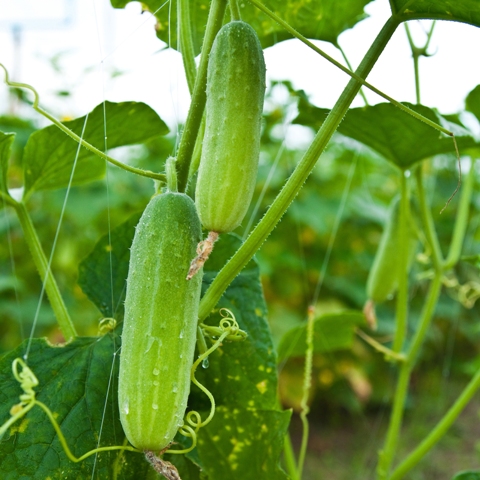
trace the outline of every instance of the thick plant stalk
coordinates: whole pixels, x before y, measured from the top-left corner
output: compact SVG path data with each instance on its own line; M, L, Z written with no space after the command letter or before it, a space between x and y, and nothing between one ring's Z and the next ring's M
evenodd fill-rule
M279 221L303 185L324 149L343 118L361 86L361 82L351 79L333 108L330 112L309 148L280 192L261 221L260 221L242 246L219 273L205 294L200 304L199 319L203 321L214 307L227 287L239 273L260 247ZM356 72L359 77L366 78L391 37L395 31L399 23L395 17L391 17L386 23L368 51Z
M452 425L480 387L480 369L462 392L454 404L442 418L431 432L420 444L394 471L389 478L389 480L401 480L428 452L442 437Z
M177 156L178 192L185 192L188 181L189 168L196 140L202 119L206 101L206 85L208 58L213 42L218 31L221 28L225 11L227 0L212 0L202 50L200 62L197 72L191 103L188 113Z
M421 316L419 326L416 332L405 362L401 366L399 377L397 384L393 403L393 407L386 439L384 449L380 452L377 473L379 480L385 480L389 479L389 471L394 458L403 418L403 413L411 375L418 353L423 343L436 307L442 284L441 279L443 274L436 272L435 276L430 286L430 290L423 310Z
M179 48L182 55L187 82L190 94L192 94L194 89L196 74L196 70L195 57L192 34L192 28L190 18L190 0L178 0L177 9L177 28Z
M399 254L398 285L398 290L396 308L396 327L392 350L396 353L401 352L406 335L408 318L408 289L409 243L410 213L409 202L410 204L407 182L407 178L404 171L401 176L400 225L398 234L400 238L398 256Z
M312 305L308 310L308 314L306 330L306 343L305 360L303 384L303 392L301 402L301 411L300 416L303 428L302 437L298 461L297 476L301 480L306 456L309 434L309 425L307 417L310 411L308 403L308 399L310 395L312 380L313 347L314 323L314 308Z
M25 240L28 246L39 274L44 284L45 291L47 295L56 318L63 335L67 341L77 336L75 328L65 305L59 289L54 277L49 267L48 262L31 219L23 203L16 203L14 207L18 216L20 223L24 233Z
M233 21L240 21L241 19L240 8L239 10L238 0L229 0L231 15Z
M424 230L426 237L432 252L432 260L434 269L438 272L443 271L443 256L441 250L440 245L429 206L427 204L425 189L423 183L423 176L422 165L419 165L416 171L416 179L418 198L420 206L420 212Z

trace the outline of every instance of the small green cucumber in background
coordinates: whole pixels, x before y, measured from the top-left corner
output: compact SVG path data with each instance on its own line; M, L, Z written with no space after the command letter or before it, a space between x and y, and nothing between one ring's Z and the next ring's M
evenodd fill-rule
M131 249L126 295L120 364L118 397L121 422L129 442L138 449L159 451L169 445L183 421L190 389L190 377L196 341L197 322L202 278L201 274L189 281L185 281L191 258L195 255L196 247L201 238L201 226L193 201L185 194L168 192L153 197L147 206L137 226Z
M265 65L261 45L253 28L245 22L234 21L227 24L218 32L209 57L207 81L206 122L202 151L196 188L195 199L200 218L205 229L220 233L232 231L241 224L251 202L256 181L260 146L261 122L265 90Z
M384 302L397 290L400 270L399 256L400 242L399 232L400 224L400 197L398 196L392 200L389 210L389 216L377 250L367 281L367 295L369 299L378 304ZM407 227L408 257L409 266L413 260L418 240L411 221Z

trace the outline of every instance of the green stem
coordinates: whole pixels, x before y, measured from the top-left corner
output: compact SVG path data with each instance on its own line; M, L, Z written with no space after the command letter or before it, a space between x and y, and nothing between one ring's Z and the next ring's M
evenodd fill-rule
M408 264L410 236L409 231L410 218L409 197L407 178L404 172L401 173L401 190L399 231L398 234L400 238L398 256L399 256L398 285L398 291L396 305L396 327L394 340L392 348L394 352L401 352L406 335L408 314Z
M44 284L44 287L60 328L64 337L67 341L77 336L75 328L66 307L55 279L49 267L48 262L43 250L34 226L26 208L23 203L16 203L14 207L18 216L20 223L24 233L25 240L28 246L39 274Z
M377 469L377 476L379 480L386 480L389 476L390 467L394 459L395 454L400 432L411 373L420 348L423 343L424 339L434 313L442 285L441 280L442 276L441 272L436 272L435 276L431 283L429 293L420 320L419 327L415 335L408 353L406 361L401 366L393 403L393 407L384 448L379 455L379 463Z
M428 207L425 189L423 183L423 174L422 165L419 165L416 170L416 179L418 199L420 204L420 211L423 225L426 237L431 249L433 266L437 272L443 271L443 256L441 250L440 245L429 206Z
M10 196L8 192L0 190L0 196L2 200L3 201L8 205L14 207L16 206L17 202Z
M208 349L208 347L206 343L205 337L203 333L202 329L199 325L197 328L197 342L196 342L199 355L203 355Z
M297 469L295 460L295 456L290 436L287 432L284 439L284 456L285 466L290 479L293 480L301 480L297 473Z
M240 21L241 19L240 8L239 10L238 1L236 0L229 0L230 8L231 13L232 21Z
M357 71L353 72L327 54L298 32L296 30L257 0L250 0L248 1L265 13L274 20L287 31L297 38L310 48L348 75L364 86L388 101L406 113L423 122L438 131L444 133L449 136L454 136L454 133L442 127L438 124L432 121L392 98L366 81ZM397 26L406 19L399 17L391 17L390 21L395 22Z
M177 160L173 157L169 157L166 161L166 171L167 183L167 187L170 192L178 192L177 175L175 165Z
M353 72L353 69L344 49L343 49L338 42L334 45L337 47L345 61L349 70ZM369 104L367 99L363 88L359 89L359 93L363 100L366 106L370 105Z
M410 48L412 53L412 57L414 66L415 85L416 97L416 103L419 104L421 103L420 96L420 86L419 63L419 58L422 56L429 56L428 49L433 33L435 22L433 22L425 43L422 47L418 47L414 42L407 22L404 24Z
M190 107L188 113L177 156L178 188L180 192L185 192L188 180L189 167L197 136L201 123L206 101L206 85L208 61L208 57L216 35L222 24L226 6L226 0L212 0L205 33L200 62L198 69Z
M406 358L405 354L395 352L392 350L386 347L374 339L358 328L356 330L356 334L377 351L383 354L385 358L389 361L401 362L405 362Z
M442 284L442 272L437 272L432 280L432 281L426 303L422 313L419 326L414 336L409 349L407 357L406 365L412 370L417 357L424 340L432 319L440 293Z
M227 287L254 255L277 224L301 188L336 129L343 118L361 86L361 82L351 79L320 129L312 143L262 219L254 229L241 247L218 274L208 289L201 301L199 311L199 317L201 321L205 319L216 304ZM396 17L391 17L386 23L368 51L357 70L356 75L365 78L373 67L398 25Z
M462 191L456 216L452 239L449 251L444 265L444 269L447 270L455 266L459 259L461 254L463 243L468 225L468 220L469 212L475 179L475 166L474 162L470 161L470 169L462 187Z
M389 480L399 480L418 463L435 444L440 440L457 418L469 402L480 387L480 369L462 392L453 405L438 423L431 432L420 444L393 472Z
M310 410L308 404L308 399L310 394L311 386L312 369L313 349L314 312L313 308L309 310L307 322L305 360L303 384L303 392L300 405L301 407L300 417L303 429L302 435L302 439L299 453L297 470L299 479L301 479L307 451L309 432L309 425L307 416Z
M0 63L0 68L4 69L5 77L5 81L7 85L16 88L21 88L29 90L34 94L33 109L49 120L62 131L76 142L79 143L88 150L105 160L129 172L164 182L165 182L165 175L146 170L141 169L127 165L111 157L87 142L39 106L39 96L37 91L30 85L24 83L14 82L9 80L8 72L4 65Z
M416 98L416 103L419 104L421 103L420 98L420 89L419 66L419 53L418 48L415 44L411 35L409 27L406 22L404 25L408 40L412 55L413 62L414 68L415 88Z
M189 91L191 95L195 84L196 70L195 57L192 34L192 27L190 19L190 0L178 0L177 9L177 28L179 45L179 49L182 55Z
M414 66L415 86L416 103L419 104L421 103L420 88L419 64L419 56L414 56L413 59Z
M377 476L378 480L387 480L389 471L394 456L402 423L404 406L408 390L410 375L410 371L405 362L401 367L399 376L396 387L392 411L390 417L389 427L385 441L384 449L379 452L379 460L377 468Z
M61 430L51 411L46 405L36 399L35 401L31 403L35 404L42 408L47 415L55 430L66 455L72 462L77 463L82 461L90 456L100 452L121 450L125 450L133 452L140 452L139 450L129 445L125 446L116 446L102 447L91 450L78 458L73 455Z
M189 168L189 178L193 176L197 171L199 167L203 145L203 140L205 129L206 122L204 114L202 119L196 140L194 148L192 154L192 159Z

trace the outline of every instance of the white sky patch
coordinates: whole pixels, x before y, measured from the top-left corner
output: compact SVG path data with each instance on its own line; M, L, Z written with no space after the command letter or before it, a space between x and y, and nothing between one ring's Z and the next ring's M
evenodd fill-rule
M0 22L1 62L7 66L14 80L32 84L40 93L42 105L58 114L73 117L87 113L103 100L120 101L128 100L143 101L152 106L171 127L185 119L189 103L189 97L181 60L177 52L166 49L166 45L156 38L154 28L155 20L149 13L141 13L140 2L129 3L125 9L113 9L108 0L83 1L73 0L54 0L39 3L33 0L0 0L2 15ZM437 107L441 112L450 113L462 108L465 95L480 82L480 64L474 60L480 40L480 29L460 23L439 21L436 26L430 49L434 56L420 59L422 104ZM290 79L296 88L304 89L318 106L332 107L349 78L298 40L289 40L266 50L267 78L279 80ZM369 82L400 101L415 102L413 66L404 28L401 24L368 78ZM388 2L378 0L365 7L370 17L341 35L339 41L353 65L357 66L389 15ZM411 26L415 39L421 43L430 22L414 22ZM0 113L12 108L6 87L0 86ZM341 61L341 54L327 42L315 42L325 51ZM367 91L368 102L377 103L384 100ZM57 91L71 91L70 97L58 97ZM21 114L37 117L23 107ZM352 106L364 105L359 96ZM60 73L55 71L54 64L59 67Z

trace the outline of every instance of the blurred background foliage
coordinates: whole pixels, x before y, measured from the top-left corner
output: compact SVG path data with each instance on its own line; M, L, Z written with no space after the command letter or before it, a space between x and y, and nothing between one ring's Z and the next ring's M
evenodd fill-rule
M277 346L285 333L305 322L309 305L314 304L317 315L349 310L361 311L366 300L365 284L385 222L390 201L399 190L399 170L366 146L338 133L328 147L297 198L258 254L272 333ZM313 453L307 469L333 467L331 478L345 478L352 464L342 467L342 452L329 453L338 440L329 439L329 428L334 426L341 435L348 429L356 431L352 445L354 453L347 462L358 462L358 473L374 468L378 445L375 440L361 443L361 435L373 435L380 441L395 378L394 368L360 339L356 338L351 349L314 355L311 423L327 429L323 434L313 430L310 450L326 453L319 461ZM96 335L101 315L77 285L78 265L92 249L99 238L145 206L154 190L152 181L108 166L106 179L72 188L53 261L53 270L80 335ZM458 288L444 287L415 375L407 419L427 419L410 434L413 444L425 434L430 418L432 422L450 403L464 383L480 366L480 339L479 306L458 301ZM249 214L237 233L244 236L261 217L304 152L314 133L313 126L296 124L298 101L309 102L304 92L295 90L289 82L276 82L268 86L262 140L262 149L257 187ZM29 335L42 287L14 212L4 207L0 216L0 353L11 350ZM459 196L455 197L444 212L439 212L457 186L458 171L452 144L452 153L423 161L421 166L427 172L429 197L439 238L445 254L449 244ZM45 251L50 252L66 190L34 193L28 206ZM175 152L178 132L172 131L167 136L156 138L142 145L114 150L112 156L141 168L163 171L163 161ZM479 245L480 195L475 187L463 253L466 258L451 272L460 284L480 285L478 265ZM0 118L0 131L17 133L10 165L9 179L12 190L21 187L22 150L28 137L36 128L35 122L5 115ZM280 363L280 397L284 406L299 411L304 359L295 356ZM419 248L411 273L410 310L410 332L414 329L426 291L425 273L429 268L428 254L423 243ZM395 303L393 299L377 307L378 330L371 334L384 343L392 337ZM52 311L44 297L35 336L46 336L54 342L62 341ZM293 435L298 429L295 420L292 424ZM427 475L414 478L446 478ZM195 191L193 178L189 192Z

